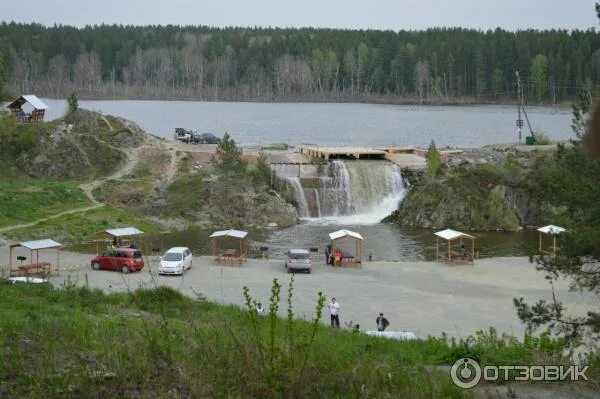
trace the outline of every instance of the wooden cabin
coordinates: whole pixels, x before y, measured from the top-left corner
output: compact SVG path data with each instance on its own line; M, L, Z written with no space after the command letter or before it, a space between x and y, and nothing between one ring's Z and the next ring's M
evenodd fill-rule
M43 122L45 111L48 107L45 103L40 100L36 95L22 95L7 106L15 120L19 123L36 123Z

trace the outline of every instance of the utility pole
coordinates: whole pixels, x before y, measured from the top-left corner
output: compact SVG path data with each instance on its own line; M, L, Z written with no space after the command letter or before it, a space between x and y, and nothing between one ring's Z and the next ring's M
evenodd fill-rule
M518 70L515 72L517 80L517 100L518 118L516 122L516 124L518 131L518 143L521 144L522 132L523 121L521 118L521 112L522 98L520 80L520 76Z

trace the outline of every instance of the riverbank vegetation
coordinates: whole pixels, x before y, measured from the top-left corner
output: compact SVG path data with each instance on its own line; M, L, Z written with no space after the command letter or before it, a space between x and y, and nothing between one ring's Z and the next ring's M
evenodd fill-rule
M159 26L89 26L81 28L2 22L0 26L0 60L4 59L7 88L16 93L33 92L40 95L63 99L75 92L79 98L134 98L277 101L284 100L309 101L346 101L455 103L516 101L515 70L520 72L525 95L532 102L559 103L573 99L581 89L590 94L598 81L600 66L595 49L600 48L600 34L594 30L506 31L501 29L481 31L458 28L437 28L424 31L399 31L267 28L230 28Z
M24 228L19 228L4 232L2 236L11 240L29 240L46 238L50 237L66 245L76 245L87 242L96 238L96 233L105 229L110 228L129 226L134 226L147 233L159 232L163 230L161 226L144 217L135 215L121 208L110 206L103 206L89 210L68 214L59 217L41 221L33 226Z
M538 338L527 335L524 342L508 336L499 336L493 330L483 331L465 340L453 341L444 337L402 342L376 338L350 332L331 330L319 322L322 301L316 307L312 322L295 319L293 308L289 308L287 320L274 317L280 305L279 290L273 290L267 317L257 317L250 295L248 309L219 305L199 299L193 300L170 288L138 289L129 293L107 295L100 291L66 285L63 290L44 285L13 285L0 281L0 337L3 347L0 353L0 395L8 397L54 398L99 396L104 397L323 397L334 398L357 397L470 398L476 396L472 391L459 389L451 383L446 366L466 355L484 364L567 364L561 353L561 341L542 336Z

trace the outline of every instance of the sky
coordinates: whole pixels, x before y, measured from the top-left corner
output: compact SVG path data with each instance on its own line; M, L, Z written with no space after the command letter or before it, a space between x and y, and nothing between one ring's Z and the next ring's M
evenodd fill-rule
M315 27L361 29L419 30L434 27L461 27L485 30L499 27L507 30L542 29L586 29L599 26L594 8L595 0L293 0L170 0L166 1L146 0L31 0L22 4L9 0L0 0L0 21L36 22L48 25L58 24L79 26L99 24L121 24L138 25L157 24L225 26L300 27Z

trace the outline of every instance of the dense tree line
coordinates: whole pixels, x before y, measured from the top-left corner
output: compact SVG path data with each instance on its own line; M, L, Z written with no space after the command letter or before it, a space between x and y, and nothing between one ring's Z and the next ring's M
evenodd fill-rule
M259 100L333 100L382 99L388 101L504 101L516 98L516 80L515 71L519 71L528 102L556 102L572 99L579 91L590 92L600 81L600 37L596 31L534 30L511 32L500 29L485 32L458 28L420 31L390 31L315 29L181 27L177 26L89 26L81 28L3 22L0 26L0 59L5 71L0 77L14 93L34 92L40 95L64 98L73 91L80 97L232 99Z

